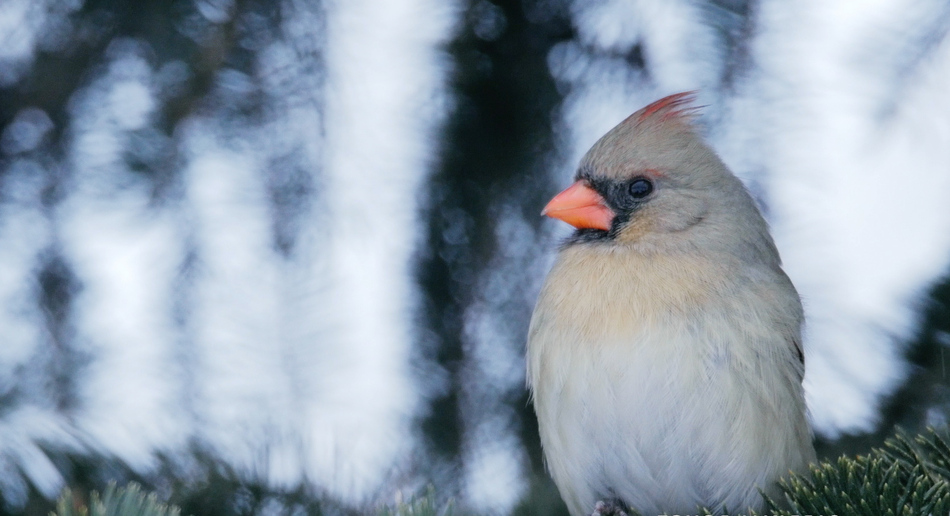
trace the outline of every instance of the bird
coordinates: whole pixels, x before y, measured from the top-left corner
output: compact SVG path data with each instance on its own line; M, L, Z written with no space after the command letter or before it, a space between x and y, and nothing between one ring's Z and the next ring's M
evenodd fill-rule
M541 213L575 226L573 232L562 244L541 289L529 325L526 349L526 379L536 414L545 463L571 515L695 513L701 506L718 514L763 509L763 494L779 495L777 480L791 472L806 474L816 455L803 392L804 358L802 343L803 309L799 295L783 268L768 226L751 194L700 135L695 91L666 96L632 114L598 140L580 161L573 184L552 198Z

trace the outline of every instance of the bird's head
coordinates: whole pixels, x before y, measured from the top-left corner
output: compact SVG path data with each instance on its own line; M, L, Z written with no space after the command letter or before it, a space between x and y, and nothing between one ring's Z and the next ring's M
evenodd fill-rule
M595 243L649 247L689 246L707 248L706 241L765 239L765 247L773 246L766 227L753 201L742 184L695 131L693 120L696 110L692 105L693 94L679 93L659 100L636 112L607 133L589 150L582 160L573 184L550 201L541 213L564 221L578 228L568 243ZM753 233L749 235L734 234L743 231Z

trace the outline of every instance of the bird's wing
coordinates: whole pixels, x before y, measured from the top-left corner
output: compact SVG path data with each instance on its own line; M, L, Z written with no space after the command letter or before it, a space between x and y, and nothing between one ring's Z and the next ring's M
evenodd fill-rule
M801 363L803 370L805 365L805 358L803 353L803 349L801 344L800 339L792 339L792 343L795 350L800 363Z

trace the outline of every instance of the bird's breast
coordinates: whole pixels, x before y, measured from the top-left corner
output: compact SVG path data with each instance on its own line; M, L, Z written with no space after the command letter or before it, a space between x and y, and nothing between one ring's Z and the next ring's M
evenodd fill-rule
M674 324L688 324L695 316L703 314L703 310L714 297L720 297L730 289L728 275L720 264L700 258L653 256L641 256L580 246L563 250L546 282L539 299L532 327L573 333L581 340L592 343L610 341L613 336L624 338Z
M802 459L789 456L792 441L807 435L799 382L785 365L790 356L781 327L781 307L754 284L729 273L728 263L701 257L640 256L580 247L563 249L543 288L529 329L528 374L549 467L573 512L589 511L590 498L614 492L637 507L676 507L684 501L724 499L716 485L704 485L698 472L709 470L708 477L749 477L745 490L733 500L758 497L755 483L775 472L746 470L760 459L784 472ZM790 434L769 438L775 419L790 410L803 420ZM743 441L750 457L728 456Z
M635 256L570 248L562 251L543 288L531 324L528 347L529 377L538 403L554 417L574 404L588 417L610 417L616 410L629 410L634 402L641 399L648 404L669 404L671 396L701 390L701 384L733 361L728 340L735 334L729 319L711 308L725 288L715 264L696 260L689 263L659 256ZM548 400L556 405L543 407Z

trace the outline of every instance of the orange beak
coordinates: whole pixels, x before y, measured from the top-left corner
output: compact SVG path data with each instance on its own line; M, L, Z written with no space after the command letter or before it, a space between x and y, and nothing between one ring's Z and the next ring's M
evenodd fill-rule
M546 205L541 214L567 222L577 228L589 228L605 230L610 230L615 214L611 209L606 206L603 197L588 186L582 180L576 182L572 185L558 194Z

